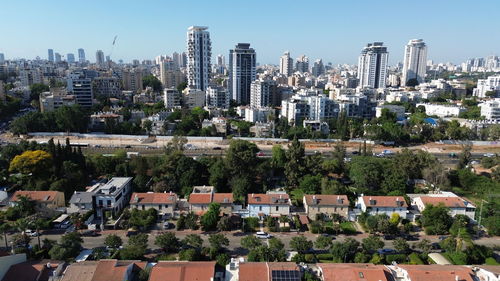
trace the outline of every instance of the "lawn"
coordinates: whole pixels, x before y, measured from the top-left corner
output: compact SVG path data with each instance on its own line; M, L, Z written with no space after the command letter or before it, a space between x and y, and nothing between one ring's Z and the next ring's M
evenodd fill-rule
M346 234L355 234L357 232L355 227L354 226L352 222L342 222L340 225L340 227L343 233Z

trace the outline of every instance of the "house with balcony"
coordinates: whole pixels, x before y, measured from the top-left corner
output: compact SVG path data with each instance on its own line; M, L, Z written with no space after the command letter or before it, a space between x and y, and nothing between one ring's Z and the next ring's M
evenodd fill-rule
M453 217L460 214L469 217L473 221L475 221L476 206L471 203L470 201L458 196L451 192L441 192L434 194L419 194L409 195L411 201L411 205L415 207L420 213L425 210L426 206L431 205L435 206L442 205L446 207L450 210L449 214Z
M363 196L358 197L356 204L356 208L371 215L385 214L390 217L393 213L397 213L402 219L406 219L408 214L408 206L403 196L365 196L361 195Z
M158 217L163 217L167 219L174 217L176 208L177 200L177 195L171 192L169 193L157 193L150 192L146 193L133 193L130 200L130 209L134 209L145 210L153 208L158 212Z
M273 216L278 217L282 215L288 216L290 213L291 202L289 196L284 192L270 192L263 194L248 194L247 201L248 207L248 217L258 217L262 218L266 216Z
M307 215L310 219L316 219L316 215L322 214L327 216L331 218L333 214L337 214L346 219L348 218L349 208L349 201L346 195L304 195L303 200L305 211Z
M132 187L131 185L132 181L132 177L112 177L108 182L104 183L100 183L95 185L87 191L93 193L93 203L96 217L101 219L106 212L110 212L114 216L117 214L128 204L131 192Z
M214 192L213 186L199 186L193 188L193 192L189 196L189 200L188 200L190 211L200 215L206 212L208 208L211 203L218 203L220 206L220 210L221 214L226 215L231 215L233 210L233 205L234 201L232 193L218 193Z

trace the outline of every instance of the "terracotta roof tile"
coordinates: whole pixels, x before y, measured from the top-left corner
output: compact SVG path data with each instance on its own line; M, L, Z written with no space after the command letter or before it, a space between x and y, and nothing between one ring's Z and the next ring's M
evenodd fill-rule
M446 265L398 265L397 267L401 268L407 271L409 276L412 281L472 281L475 279L472 278L473 274L472 269L464 266Z
M338 206L347 206L349 205L349 201L347 196L345 195L304 195L307 205L324 205L329 206L333 205Z
M213 203L214 202L221 204L232 204L234 200L233 199L233 194L231 193L214 193L213 199Z
M209 281L213 280L215 273L215 262L182 262L160 261L157 265L153 267L150 274L149 281Z
M318 264L323 274L323 280L326 281L392 281L393 279L391 274L387 268L383 265L363 264L328 264Z
M440 203L449 208L465 208L466 206L463 199L459 197L441 197L425 196L421 196L422 203L425 205L429 204L432 205L437 205Z
M131 205L136 204L176 204L177 200L177 195L174 193L133 193L131 197L130 202Z
M407 207L407 204L405 200L402 196L363 196L362 198L364 202L367 207Z
M2 281L47 281L52 274L53 271L58 267L61 262L59 261L53 261L43 260L41 261L30 261L17 264L11 266L4 276ZM51 267L47 267L48 264Z
M61 281L92 281L93 276L95 271L97 267L98 262L96 261L83 261L85 262L74 263L67 267L65 271L64 270L64 275Z
M133 267L137 270L141 268L144 269L147 263L140 261L125 261L113 260L100 260L96 268L93 276L92 281L120 281L124 280L125 274L129 266Z
M300 270L296 264L292 262L247 262L239 264L238 281L272 281L272 271L281 270L297 271L300 272Z
M253 194L248 194L248 204L262 204L283 205L289 205L290 203L288 194L281 193L279 194L255 194L251 193Z
M212 201L212 194L210 193L191 193L189 196L189 200L187 201L191 204L210 204Z
M22 196L31 198L31 200L37 201L48 202L52 202L60 192L56 191L16 191L12 196L10 200L11 201L17 201Z

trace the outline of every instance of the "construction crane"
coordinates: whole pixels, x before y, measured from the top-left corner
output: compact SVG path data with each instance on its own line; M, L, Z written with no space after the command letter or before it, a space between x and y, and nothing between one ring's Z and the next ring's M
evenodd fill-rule
M111 56L114 50L115 44L117 39L117 35L115 35L113 40L111 49L108 56L111 58Z

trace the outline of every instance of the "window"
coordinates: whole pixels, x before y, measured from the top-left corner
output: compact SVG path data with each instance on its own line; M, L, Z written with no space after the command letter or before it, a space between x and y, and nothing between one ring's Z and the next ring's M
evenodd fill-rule
M102 206L103 204L103 200L99 200L99 204L97 205Z
M162 205L159 205L159 210L162 210Z
M276 211L279 211L279 206L276 206Z
M145 211L145 205L141 205L143 211L144 209Z
M262 206L259 206L259 211L262 211Z
M110 207L111 205L111 200L107 200L107 206Z

